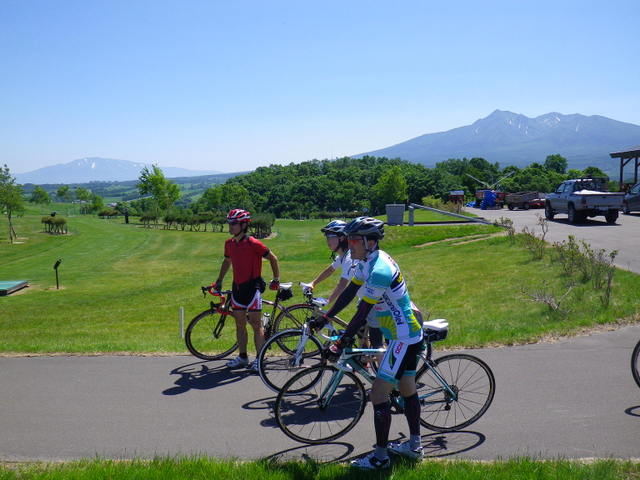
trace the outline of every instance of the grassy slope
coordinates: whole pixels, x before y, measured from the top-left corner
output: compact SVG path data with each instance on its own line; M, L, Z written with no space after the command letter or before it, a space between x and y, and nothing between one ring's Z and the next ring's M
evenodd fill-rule
M199 293L199 286L210 282L218 273L226 233L151 230L122 224L122 220L100 220L92 216L69 217L70 236L57 237L42 234L38 215L27 215L17 221L17 231L25 243L14 245L0 242L0 279L29 279L32 285L26 293L0 298L0 352L185 352L178 330L178 307L185 306L187 321L207 305ZM404 272L416 303L436 316L448 318L452 326L447 345L482 345L496 342L507 343L531 340L549 333L564 333L577 328L627 317L637 312L636 292L640 290L640 276L618 271L612 308L604 310L593 293L586 287L575 288L575 313L565 320L549 313L546 306L527 302L520 291L549 284L564 292L556 267L546 262L532 262L527 251L503 238L493 238L474 243L458 244L450 241L419 247L415 246L444 239L497 231L495 227L466 225L462 226L389 227L384 247L396 258ZM275 224L276 238L265 241L281 260L283 281L309 281L329 263L329 256L319 229L325 221L280 220ZM63 259L60 271L62 290L56 291L53 264L58 257ZM322 283L318 293L328 295L337 278ZM0 234L6 229L6 223L0 223ZM269 277L270 271L266 263L264 277Z
M65 479L72 478L80 480L109 479L115 478L122 479L216 479L309 480L321 479L330 480L360 479L368 480L401 478L405 480L421 479L460 480L580 480L593 479L602 480L637 479L640 475L640 466L636 463L611 460L603 460L587 463L560 460L544 462L536 462L526 459L517 459L501 462L486 463L463 461L425 461L418 465L398 460L391 469L379 472L361 471L337 464L320 465L312 462L236 462L212 460L203 458L185 459L167 459L159 458L149 462L142 461L124 462L104 460L91 460L60 464L45 464L23 465L11 469L0 466L0 480L27 479Z

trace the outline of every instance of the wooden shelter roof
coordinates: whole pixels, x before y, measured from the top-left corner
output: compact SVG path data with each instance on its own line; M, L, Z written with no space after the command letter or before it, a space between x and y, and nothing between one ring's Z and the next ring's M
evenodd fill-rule
M635 158L640 157L640 145L637 145L627 150L618 152L614 152L610 153L610 157L613 158L618 158L622 159L631 158Z

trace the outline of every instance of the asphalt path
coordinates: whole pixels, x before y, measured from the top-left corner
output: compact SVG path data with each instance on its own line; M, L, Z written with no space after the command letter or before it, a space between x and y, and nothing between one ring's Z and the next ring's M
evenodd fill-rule
M557 214L554 220L546 222L549 228L545 238L548 242L558 242L567 240L569 235L573 235L576 239L588 242L593 248L604 249L608 252L617 250L618 254L614 262L618 267L635 272L640 274L640 258L637 249L640 238L640 214L625 215L621 213L616 223L612 225L608 225L602 216L586 220L583 224L574 225L569 223L566 214ZM517 209L511 211L505 208L497 210L482 210L474 208L467 208L466 210L486 219L492 221L505 217L513 220L516 231L520 233L525 226L541 235L542 231L538 223L539 217L544 218L544 209L521 210Z
M223 369L223 362L200 362L189 356L161 357L113 356L84 357L57 356L49 357L0 358L0 461L65 460L84 458L124 458L203 454L223 458L255 458L314 459L321 462L344 461L371 451L374 438L370 405L356 429L336 442L310 447L291 441L277 428L271 409L274 398L256 375ZM444 434L423 430L423 443L428 458L502 459L522 455L540 458L640 457L640 391L630 375L630 358L633 346L640 338L640 326L628 326L616 330L540 344L466 351L484 359L494 371L497 385L495 400L484 417L464 431ZM391 439L406 437L408 433L404 416L393 417Z

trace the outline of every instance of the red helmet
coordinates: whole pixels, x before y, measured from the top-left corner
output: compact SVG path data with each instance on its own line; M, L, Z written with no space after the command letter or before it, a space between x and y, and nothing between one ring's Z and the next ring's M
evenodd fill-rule
M227 218L227 223L247 223L251 221L250 212L242 209L233 209L228 213Z

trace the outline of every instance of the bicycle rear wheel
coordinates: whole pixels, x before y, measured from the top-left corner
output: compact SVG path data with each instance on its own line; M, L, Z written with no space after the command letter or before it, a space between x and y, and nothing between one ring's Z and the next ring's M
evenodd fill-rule
M332 366L319 366L299 372L286 383L276 399L275 414L278 425L285 434L298 442L315 444L333 440L345 434L355 426L363 414L366 403L366 394L363 384L353 373L340 371ZM319 402L325 398L323 394L333 381L338 383L327 405L323 408Z
M237 347L235 321L233 317L215 312L210 309L201 313L191 320L185 333L185 342L188 349L194 356L206 360L215 360L223 358L235 351Z
M492 371L486 363L476 357L465 354L451 354L436 359L434 367L423 366L415 377L421 406L421 424L432 430L442 432L458 430L475 422L484 414L492 402L495 391L495 381ZM436 373L446 382L444 386ZM457 395L455 400L449 389Z
M275 392L279 392L287 381L300 371L320 364L322 360L321 356L322 346L319 340L312 336L308 337L306 344L300 354L296 353L302 337L302 330L285 330L278 333L265 342L258 356L258 366L259 374L266 386Z
M631 368L633 377L638 386L640 387L640 340L636 345L632 353L631 362Z

